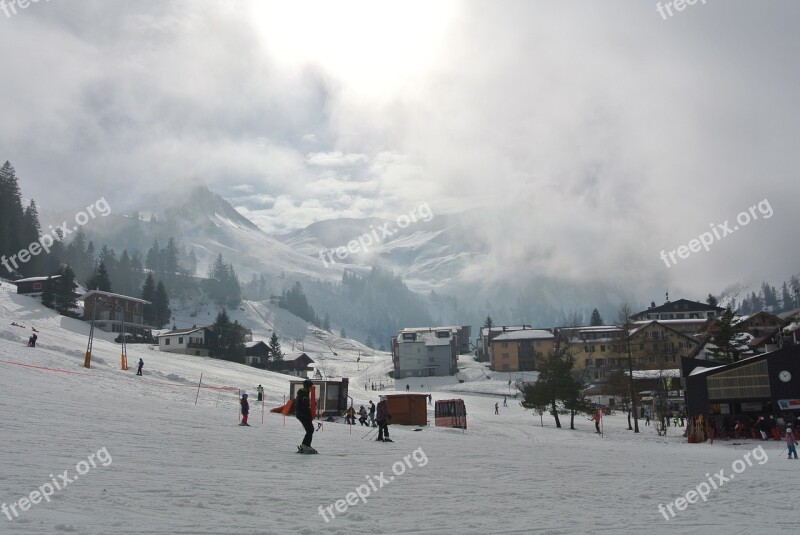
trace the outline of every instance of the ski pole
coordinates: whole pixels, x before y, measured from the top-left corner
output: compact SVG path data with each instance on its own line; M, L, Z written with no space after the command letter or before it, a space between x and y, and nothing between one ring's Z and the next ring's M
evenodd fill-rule
M369 430L368 433L363 436L362 435L362 440L368 436L377 431L380 428L373 428Z

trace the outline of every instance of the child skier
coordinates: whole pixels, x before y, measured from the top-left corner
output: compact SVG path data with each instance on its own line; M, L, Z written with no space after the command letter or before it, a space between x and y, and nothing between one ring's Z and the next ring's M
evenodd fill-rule
M263 396L264 390L262 386L263 385L258 385L257 390L257 401L261 401L263 400Z
M241 401L241 405L242 421L239 426L250 426L247 422L249 413L248 393L242 393Z
M376 427L375 416L376 407L372 400L369 400L370 407L369 412L369 416L370 422L372 427Z
M358 412L359 416L359 421L362 426L367 426L367 420L368 414L364 406L362 404Z
M798 459L796 448L797 441L795 438L791 428L787 428L786 433L786 437L785 439L787 444L788 452L788 459Z
M298 449L298 453L319 453L311 445L314 431L313 422L313 416L311 412L310 397L310 390L313 385L313 380L307 379L303 382L303 386L298 391L295 403L296 416L303 426L306 432L302 442Z

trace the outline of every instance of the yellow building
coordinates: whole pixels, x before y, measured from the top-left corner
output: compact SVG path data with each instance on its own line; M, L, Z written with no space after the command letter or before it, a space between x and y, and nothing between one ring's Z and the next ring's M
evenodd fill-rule
M490 343L490 354L491 370L496 371L533 371L536 367L536 359L551 354L554 349L555 336L551 331L536 329L521 329L523 330L508 331L493 337Z

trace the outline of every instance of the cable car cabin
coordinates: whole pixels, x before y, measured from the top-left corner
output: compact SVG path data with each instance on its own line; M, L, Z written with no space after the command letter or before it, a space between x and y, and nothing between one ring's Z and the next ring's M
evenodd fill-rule
M466 411L463 399L453 399L451 400L442 400L436 401L435 408L435 426L440 427L461 428L465 430L467 429Z

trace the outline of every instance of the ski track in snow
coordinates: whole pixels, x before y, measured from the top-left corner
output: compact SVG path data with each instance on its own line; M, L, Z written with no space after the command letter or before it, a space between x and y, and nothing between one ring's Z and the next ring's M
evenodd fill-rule
M98 465L52 497L52 502L35 504L11 523L0 513L0 533L25 534L77 533L82 534L441 534L702 533L706 534L777 533L794 528L794 505L787 493L799 464L778 456L782 442L763 443L770 461L750 468L667 522L658 511L658 504L671 502L706 479L705 474L726 470L758 443L686 444L680 436L657 437L652 427L642 426L639 436L628 431L624 415L607 416L601 438L584 415L575 418L577 430L555 429L552 417L545 415L544 424L514 398L494 416L494 404L503 396L450 392L455 379L434 381L433 399L464 398L468 413L469 431L389 426L393 444L362 438L367 428L328 423L313 438L320 455L297 455L294 450L303 435L298 421L267 412L288 394L288 377L212 359L160 353L145 346L128 346L129 372L119 371L119 347L108 341L112 335L101 333L95 341L91 370L82 369L88 327L81 322L59 317L4 284L0 290L0 360L88 374L76 375L0 363L0 503L12 504L65 470L74 475L76 464L105 446L113 461L109 466ZM354 351L335 347L338 357L326 357L326 365L351 376L351 392L357 407L380 394L362 387L392 367L389 355L364 356L357 372ZM387 485L326 523L318 512L381 473L395 478ZM251 396L250 428L238 427L238 393L213 387L253 390L260 382L267 390L266 413L261 424L261 405ZM428 461L425 467L413 459L403 475L393 475L392 466L421 447ZM24 347L32 325L39 329L40 348ZM418 389L420 379L398 381L397 390ZM144 377L135 376L135 362L145 360ZM196 390L201 371L205 388ZM464 366L475 368L481 365L464 360ZM27 328L10 326L13 320Z

